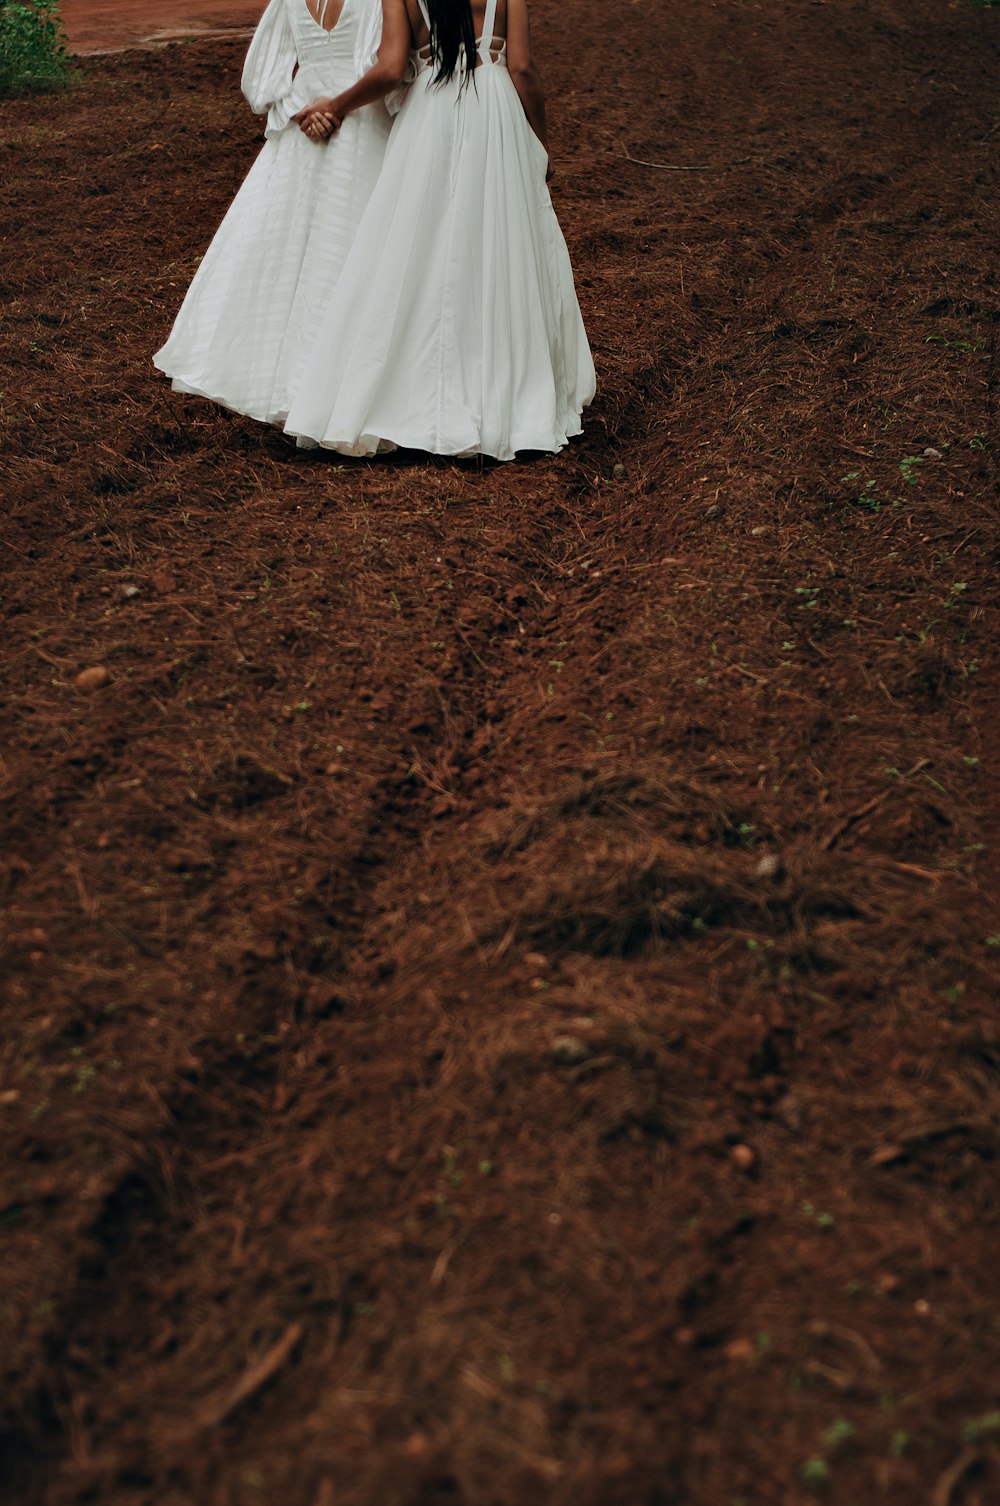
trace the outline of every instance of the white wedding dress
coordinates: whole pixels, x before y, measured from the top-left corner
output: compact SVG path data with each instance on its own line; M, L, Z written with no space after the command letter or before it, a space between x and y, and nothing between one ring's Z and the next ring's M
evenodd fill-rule
M170 378L176 390L197 393L263 422L283 422L307 352L341 271L381 167L391 118L381 103L354 112L329 142L314 143L290 119L296 112L319 97L335 96L353 84L375 59L381 35L381 0L345 0L340 17L329 32L316 20L305 0L271 0L251 43L242 77L242 89L254 113L267 113L266 141L198 268L166 344L154 357L154 364Z
M319 324L285 428L300 441L362 456L390 444L448 455L484 454L508 461L520 450L556 451L581 430L580 414L594 397L595 371L574 287L569 255L546 187L546 152L530 127L506 66L505 47L494 42L496 0L486 12L477 68L471 80L464 71L438 87L426 48L415 56L417 75L393 128L381 175L342 273Z

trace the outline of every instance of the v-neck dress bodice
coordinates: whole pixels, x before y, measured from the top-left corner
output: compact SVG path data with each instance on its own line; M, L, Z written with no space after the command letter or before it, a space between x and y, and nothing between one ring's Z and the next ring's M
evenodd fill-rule
M268 115L266 135L275 135L287 127L293 115L318 96L336 94L351 86L376 58L381 32L381 6L378 0L345 0L336 24L328 30L315 18L306 0L271 0L248 52L242 78L242 90L255 113Z

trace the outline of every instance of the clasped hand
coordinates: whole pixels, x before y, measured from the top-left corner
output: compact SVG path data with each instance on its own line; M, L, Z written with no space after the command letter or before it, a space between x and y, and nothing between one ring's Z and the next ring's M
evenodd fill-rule
M291 118L309 138L317 142L327 140L339 130L343 123L343 117L332 108L333 101L329 99L317 99Z

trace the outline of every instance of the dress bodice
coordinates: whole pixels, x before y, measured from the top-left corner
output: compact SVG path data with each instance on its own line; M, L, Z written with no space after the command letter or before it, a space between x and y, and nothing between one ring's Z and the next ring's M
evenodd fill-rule
M346 0L336 25L327 31L315 18L305 0L270 0L252 41L243 71L242 90L255 113L268 113L266 135L275 136L287 127L293 115L318 96L336 94L351 86L364 73L377 54L381 33L381 0Z
M482 31L476 39L476 45L478 57L477 66L491 63L507 67L507 42L505 37L498 37L495 32L497 9L497 0L487 0ZM429 42L411 53L411 65L416 73L436 68L436 62L431 44ZM417 0L428 33L432 31L430 16L426 0ZM466 64L460 59L459 72L464 73Z
M350 82L354 81L355 50L359 23L359 0L345 0L341 14L335 26L327 30L315 19L306 0L285 0L294 38L300 68L308 68L323 72L334 69L340 74L345 67L351 70Z

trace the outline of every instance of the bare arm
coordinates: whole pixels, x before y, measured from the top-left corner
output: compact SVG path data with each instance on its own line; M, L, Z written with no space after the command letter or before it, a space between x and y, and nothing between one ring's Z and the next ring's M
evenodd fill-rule
M508 0L507 15L507 60L511 78L520 99L529 124L544 147L548 149L546 110L541 78L532 53L527 0Z
M407 67L411 43L410 23L404 0L383 0L383 23L382 38L376 62L356 84L336 97L318 99L293 117L309 135L330 134L330 127L323 124L333 119L332 129L337 129L348 114L385 97L403 81Z

